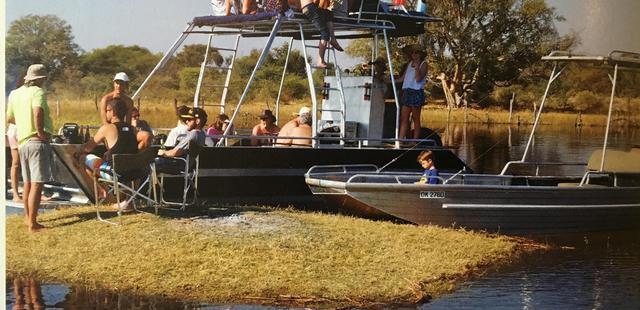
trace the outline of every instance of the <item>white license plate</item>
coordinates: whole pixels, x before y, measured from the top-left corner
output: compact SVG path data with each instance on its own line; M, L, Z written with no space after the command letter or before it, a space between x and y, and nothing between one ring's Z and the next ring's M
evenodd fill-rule
M420 194L420 198L423 199L444 199L445 197L445 192L439 191L421 191Z

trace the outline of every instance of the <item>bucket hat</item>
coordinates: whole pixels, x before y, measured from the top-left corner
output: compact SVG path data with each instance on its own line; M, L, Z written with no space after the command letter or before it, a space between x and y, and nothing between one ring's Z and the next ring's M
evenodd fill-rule
M47 76L46 69L44 65L42 64L32 64L34 65L29 66L26 76L24 78L25 81L30 81L48 77Z
M296 116L302 115L303 114L309 114L311 113L311 109L307 107L302 107L299 111L299 112L293 114Z

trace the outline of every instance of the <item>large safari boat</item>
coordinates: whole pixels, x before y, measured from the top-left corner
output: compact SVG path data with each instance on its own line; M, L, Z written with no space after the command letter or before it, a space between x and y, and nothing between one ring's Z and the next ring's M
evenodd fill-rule
M551 234L565 232L582 232L608 230L621 230L640 227L640 147L635 147L630 150L612 150L608 148L608 135L619 70L637 70L640 66L640 54L614 51L607 57L575 56L567 53L555 52L541 59L555 64L523 155L521 160L508 162L500 174L474 174L461 170L456 173L443 173L439 175L440 184L415 184L422 176L418 173L408 173L389 170L382 170L370 165L341 165L312 167L306 175L306 182L314 194L350 210L357 210L365 214L384 214L418 224L432 224L447 227L462 227L470 229L512 234ZM567 64L574 62L605 66L614 72L610 76L612 88L608 119L602 149L595 150L586 164L572 163L556 163L529 161L527 157L551 85ZM585 172L580 175L540 174L542 166L559 167L568 165L581 165Z
M314 48L308 41L318 40L319 34L312 24L299 13L285 16L274 12L263 12L253 15L217 16L201 16L193 18L135 92L133 98L139 98L144 92L145 87L158 71L169 62L188 37L200 37L207 45L194 91L193 106L218 112L230 114L231 129L237 120L253 83L277 37L289 38L288 59L294 40L298 40L305 59L305 70L309 85L312 127L311 145L307 147L247 146L237 142L250 137L227 130L224 134L209 138L209 144L200 152L197 185L198 195L201 199L222 202L289 204L317 202L304 182L304 173L311 167L317 165L367 163L381 166L390 163L389 167L398 170L414 170L416 154L423 149L429 149L437 154L441 170L457 171L467 167L450 149L441 146L435 136L417 140L398 138L398 94L395 83L391 83L394 98L386 101L382 90L376 87L372 72L366 76L347 76L340 66L339 58L334 50L328 49L331 70L313 67L307 51ZM335 35L340 40L367 38L374 40L372 58L382 57L387 60L390 80L394 79L394 69L391 62L390 38L423 33L427 22L441 22L439 18L387 4L382 1L362 0L357 11L345 17L334 19ZM266 42L238 101L230 103L227 94L239 49L255 37ZM71 154L78 146L59 144L53 146L62 165L69 170L81 190L93 201L92 187L80 169L73 165ZM227 75L224 85L208 86L202 80L213 71ZM165 196L180 197L180 178L168 178ZM206 56L213 50L226 54L230 60L225 66L219 66ZM202 98L206 87L220 87L222 95L220 99ZM325 70L323 83L314 83L313 70ZM281 81L275 106L275 116L279 119L279 100L283 85ZM380 39L384 42L384 52L378 49ZM220 46L221 42L234 42L232 46ZM282 71L283 81L287 68L286 62Z

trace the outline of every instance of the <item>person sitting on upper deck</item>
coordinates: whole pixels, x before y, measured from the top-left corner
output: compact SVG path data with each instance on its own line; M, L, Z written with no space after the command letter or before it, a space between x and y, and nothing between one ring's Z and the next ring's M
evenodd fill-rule
M237 12L234 0L211 0L212 11L214 16L224 16L237 15Z
M260 117L260 123L254 126L252 130L251 146L270 145L272 144L272 139L260 139L256 137L260 136L266 136L273 137L278 135L280 129L275 123L276 119L271 110L265 109Z
M425 150L420 153L417 158L418 163L425 169L421 178L416 184L439 184L440 182L439 178L436 177L440 175L439 174L435 166L434 161L434 156L433 152L429 150Z
M331 44L338 51L344 51L334 36L333 17L333 12L327 9L331 6L330 0L300 0L300 7L305 17L311 21L311 22L320 33L320 40L318 48L318 57L317 66L321 68L325 68L329 65L324 61L327 44Z
M165 142L165 146L175 146L179 137L182 137L186 135L188 131L188 127L185 121L181 116L189 113L189 109L186 105L182 105L176 108L176 116L178 117L178 121L177 126L170 131Z
M306 114L310 115L311 111L309 107L302 107L298 113L293 113L296 117L288 122L283 126L281 128L278 134L278 138L276 141L276 146L291 146L291 139L286 137L292 137L292 132L296 127L300 126L300 116Z
M180 116L186 123L188 131L185 137L181 139L175 147L169 150L159 150L158 155L162 157L156 158L156 166L159 172L166 169L181 169L181 165L185 165L182 161L174 160L173 157L186 157L189 151L190 143L197 143L197 145L201 147L205 146L206 136L202 129L207 121L207 113L202 108L192 108L186 113Z

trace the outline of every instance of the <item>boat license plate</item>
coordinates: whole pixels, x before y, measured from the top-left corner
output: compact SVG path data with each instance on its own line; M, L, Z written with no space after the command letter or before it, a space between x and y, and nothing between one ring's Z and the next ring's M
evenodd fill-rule
M445 197L445 192L439 191L420 191L420 198L423 199L444 199Z

